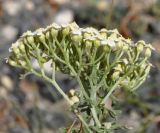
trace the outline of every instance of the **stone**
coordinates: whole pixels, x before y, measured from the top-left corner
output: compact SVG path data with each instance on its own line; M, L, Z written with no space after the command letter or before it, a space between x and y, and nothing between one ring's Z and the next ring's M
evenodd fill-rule
M1 82L4 87L9 90L12 90L13 86L13 82L9 76L5 75L3 75L0 79Z
M17 1L13 1L5 0L5 2L3 4L4 9L9 15L14 16L18 14L22 8L21 3L22 2Z
M74 14L72 10L68 9L64 9L60 11L55 15L54 19L55 23L60 24L67 24L73 21L74 17L73 19L74 15Z
M9 25L5 25L1 30L1 32L2 36L8 40L9 41L11 41L15 39L17 34L18 34L18 29L17 29L13 26Z

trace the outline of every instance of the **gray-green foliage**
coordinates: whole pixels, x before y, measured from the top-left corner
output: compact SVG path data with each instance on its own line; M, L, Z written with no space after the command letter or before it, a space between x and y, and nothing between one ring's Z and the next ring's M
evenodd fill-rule
M44 29L40 28L34 32L29 31L23 34L21 38L14 43L13 43L10 49L11 54L8 60L9 64L15 66L22 68L43 78L53 84L69 103L72 109L77 115L80 120L83 124L83 128L84 132L108 132L121 127L114 121L109 119L111 115L113 118L115 114L114 108L106 108L105 103L115 90L119 88L127 89L129 91L134 91L144 82L150 70L151 65L148 61L148 59L151 55L152 48L151 44L147 44L143 41L138 41L136 44L129 39L126 39L119 34L117 30L109 30L105 29L97 30L93 28L80 28L74 23L66 25L61 25L53 24ZM72 97L70 98L64 93L55 81L55 71L59 71L65 74L67 74L76 79L80 86L80 90L74 94L72 91ZM53 71L52 78L46 75L44 69L44 64L50 61L51 63L51 67ZM38 63L41 71L36 71L33 67L31 60L36 60ZM78 132L81 128L73 128L72 131Z

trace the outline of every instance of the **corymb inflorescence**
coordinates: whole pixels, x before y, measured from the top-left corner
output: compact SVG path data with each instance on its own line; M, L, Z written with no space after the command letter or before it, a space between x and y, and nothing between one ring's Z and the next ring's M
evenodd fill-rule
M135 89L136 86L139 86L146 77L148 73L151 66L147 59L151 56L152 45L146 44L143 40L136 43L133 43L130 39L126 39L116 30L109 30L105 29L97 30L93 28L79 28L77 24L73 23L66 25L58 25L54 23L46 28L44 29L41 28L33 32L28 31L22 35L22 36L17 42L13 43L10 50L11 54L8 61L11 65L16 66L22 67L28 70L31 66L30 59L36 59L40 66L42 65L50 60L55 63L56 69L66 74L70 75L75 76L70 69L67 62L71 65L80 76L90 75L92 72L92 68L96 67L97 71L101 77L105 76L105 79L108 81L112 80L114 83L117 79L121 78L120 86L130 89Z

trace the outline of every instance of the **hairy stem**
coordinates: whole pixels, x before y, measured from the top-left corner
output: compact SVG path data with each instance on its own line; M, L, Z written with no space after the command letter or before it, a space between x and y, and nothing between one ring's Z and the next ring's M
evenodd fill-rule
M86 128L88 132L88 133L92 133L92 132L89 127L88 125L80 114L76 114L78 118L79 118Z
M119 79L112 87L107 94L103 99L101 103L102 104L104 104L109 97L117 87L119 84L121 80Z
M97 125L99 126L97 127L101 127L101 124L97 116L97 113L95 107L92 105L91 111L96 124Z

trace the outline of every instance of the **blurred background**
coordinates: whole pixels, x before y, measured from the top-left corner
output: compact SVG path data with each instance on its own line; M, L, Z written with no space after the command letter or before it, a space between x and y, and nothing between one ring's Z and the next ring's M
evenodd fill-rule
M133 129L132 130L126 131L117 131L117 133L160 133L160 70L160 0L0 0L0 133L60 133L59 128L69 126L74 118L74 115L70 113L66 103L53 87L49 84L33 75L27 75L26 78L21 80L19 77L23 74L23 70L12 67L5 63L5 59L9 54L8 49L11 45L24 32L28 30L34 30L41 27L45 27L49 24L55 22L59 24L69 23L74 21L81 27L91 26L99 29L102 28L112 29L117 28L124 37L133 39L135 41L143 39L148 43L150 43L154 46L156 50L152 55L151 60L153 67L147 80L137 91L136 94L122 94L121 97L125 97L125 100L121 102L122 113L119 118L119 120L122 124L126 124ZM61 74L57 74L57 81L66 93L71 89L77 88L76 82Z

